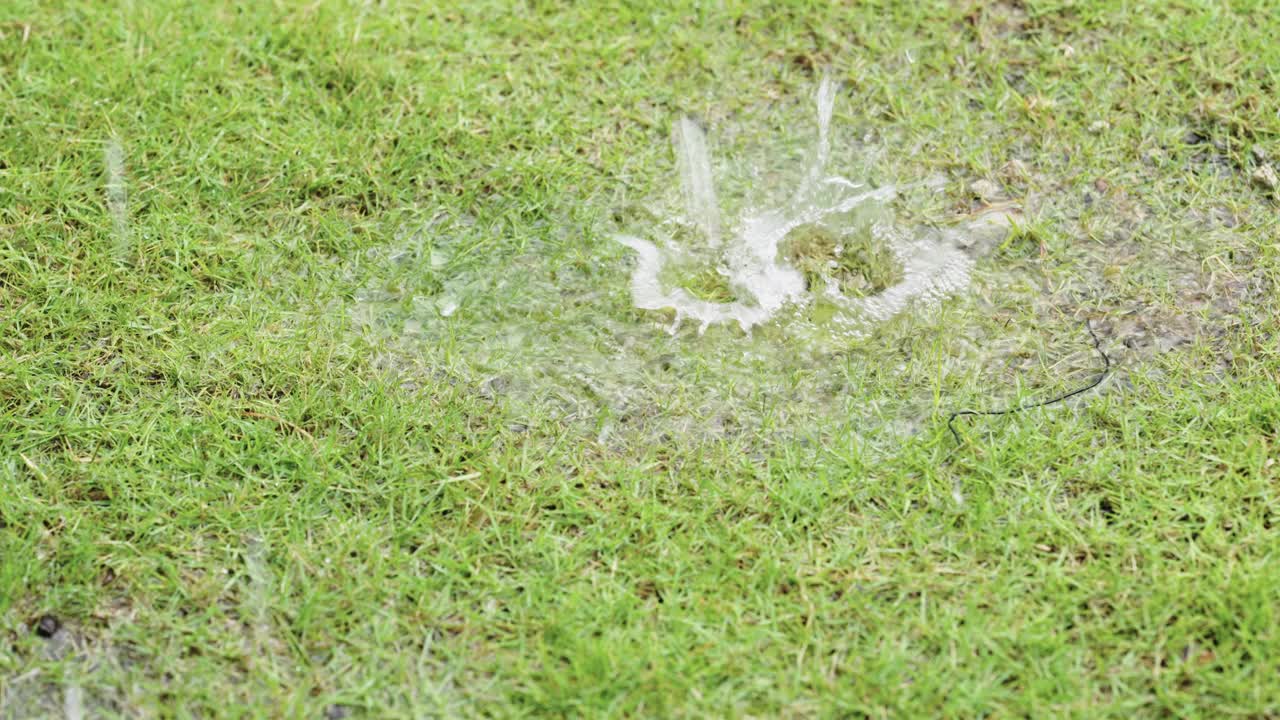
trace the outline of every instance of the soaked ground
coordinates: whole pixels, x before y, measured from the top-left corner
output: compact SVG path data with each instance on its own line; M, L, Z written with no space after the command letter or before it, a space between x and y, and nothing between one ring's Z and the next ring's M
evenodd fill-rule
M1040 3L627 5L467 3L451 7L350 4L108 4L25 2L0 23L0 487L0 718L271 714L312 717L689 716L1275 716L1274 560L1278 551L1276 288L1280 118L1270 103L1280 51L1256 7L1119 2L1053 7ZM1085 319L1116 365L1097 390L1039 411L945 421L957 409L991 410L1050 398L1089 383L1100 370Z
M445 375L532 418L549 415L604 443L695 441L751 434L787 438L851 431L886 436L913 430L936 409L939 376L971 360L971 348L944 327L956 320L946 305L965 296L974 264L1005 240L1020 214L1016 203L987 204L944 225L926 224L912 208L944 196L953 182L937 176L895 183L851 180L828 171L841 161L861 176L890 176L886 151L844 138L830 125L836 85L825 80L816 92L817 119L794 134L730 133L767 141L714 168L704 129L687 117L673 131L673 174L681 179L674 192L616 203L607 226L556 230L616 239L593 256L568 259L532 244L517 256L477 258L471 253L493 230L468 219L437 217L420 226L404 227L395 243L369 251L365 270L372 280L348 308L357 329L387 353L382 362L412 384L415 372ZM879 282L875 262L892 265Z
M347 308L360 334L386 351L380 362L410 385L419 372L450 379L531 419L549 416L604 444L694 442L752 435L788 439L853 432L884 443L962 407L999 406L1058 392L1087 380L1099 365L1080 322L1092 319L1121 379L1098 390L1114 391L1135 363L1222 333L1237 323L1239 308L1262 299L1262 281L1209 269L1197 258L1127 241L1150 217L1125 197L1102 186L1084 198L1029 196L1018 199L997 183L968 183L943 176L897 178L890 148L857 141L830 141L827 87L819 91L818 122L793 135L762 136L757 126L726 133L739 139L735 157L713 167L702 128L687 118L676 125L671 174L682 181L658 197L620 198L598 227L555 227L563 239L581 235L616 238L589 256L569 257L532 243L516 256L478 258L472 253L494 229L469 218L438 217L403 228L395 242L368 251L364 271L372 280ZM858 230L898 262L898 274L880 287L843 292L838 254L819 258L821 273L812 277L789 249L797 234L814 227ZM1035 232L1036 220L1045 217L1112 224L1109 243L1072 248L1060 262L1076 263L1076 277L1065 286L1050 285L1045 247ZM945 389L983 375L993 378L989 396L946 397ZM1166 283L1167 297L1153 297L1150 281L1117 288L1117 276L1139 277L1145 273ZM876 184L823 173L842 162ZM686 271L684 287L679 275L663 274L671 267ZM1207 218L1209 230L1229 230ZM730 189L717 194L708 181Z

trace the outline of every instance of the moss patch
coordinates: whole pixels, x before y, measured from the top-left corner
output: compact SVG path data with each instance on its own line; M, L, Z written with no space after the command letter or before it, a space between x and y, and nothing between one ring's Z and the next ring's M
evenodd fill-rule
M727 278L715 268L702 265L669 265L663 269L659 276L660 281L668 287L678 287L687 291L696 298L706 301L720 303L734 302L737 298Z
M780 253L803 274L810 289L821 289L830 278L836 280L842 293L849 296L860 297L877 293L903 279L903 268L887 245L873 237L869 226L860 226L852 231L840 232L822 224L809 224L797 228L787 235L779 248Z

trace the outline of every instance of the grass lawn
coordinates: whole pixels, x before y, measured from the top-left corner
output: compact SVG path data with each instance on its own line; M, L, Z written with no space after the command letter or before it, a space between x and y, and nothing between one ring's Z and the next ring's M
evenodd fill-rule
M1276 300L1280 266L1280 16L1273 1L698 3L659 9L648 4L327 2L260 3L9 1L0 6L0 718L54 717L1280 717L1280 353ZM670 318L632 308L627 285L633 254L610 238L671 198L676 176L668 130L686 112L706 125L726 207L781 186L767 168L812 135L812 94L825 67L841 82L833 163L871 181L912 185L892 209L908 225L951 228L991 206L1017 208L1014 232L975 250L972 285L934 309L901 315L867 337L816 345L781 328L663 331ZM1098 370L1083 320L1090 319L1116 369L1096 391L1048 409L958 420L959 445L946 427L951 412L1036 401L1087 382Z

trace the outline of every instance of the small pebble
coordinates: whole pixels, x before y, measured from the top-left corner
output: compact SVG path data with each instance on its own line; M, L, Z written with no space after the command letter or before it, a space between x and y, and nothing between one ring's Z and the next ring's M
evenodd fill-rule
M1252 175L1252 179L1255 184L1270 190L1276 190L1280 185L1280 177L1278 177L1276 171L1269 165L1262 165L1255 170Z
M1092 123L1088 129L1091 134L1100 134L1109 129L1109 124L1105 121L1100 120Z
M990 202L1002 197L1002 190L997 184L989 180L981 179L970 184L970 191L977 197L985 202Z
M347 706L339 704L331 704L325 708L324 714L325 720L344 720L351 717L351 710Z
M1202 144L1208 141L1208 137L1196 131L1188 131L1183 138L1183 142L1188 145L1195 145Z
M1022 181L1027 179L1029 175L1029 171L1024 163L1016 158L1008 162L1001 168L1000 173L1003 180L1010 181Z

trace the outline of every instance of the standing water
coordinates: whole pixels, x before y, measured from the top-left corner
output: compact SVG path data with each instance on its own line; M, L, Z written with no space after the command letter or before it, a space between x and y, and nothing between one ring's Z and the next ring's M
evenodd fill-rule
M617 448L634 442L683 443L736 436L767 437L908 428L931 411L940 363L969 361L970 346L945 336L931 346L933 355L890 353L882 343L859 343L881 322L915 303L936 301L966 286L972 262L955 245L973 244L974 227L939 230L896 224L886 205L896 198L896 188L858 183L828 171L833 164L857 162L833 128L838 84L824 79L815 96L817 127L795 164L786 169L767 161L774 156L791 158L793 121L770 131L764 163L717 177L703 128L686 117L672 127L672 144L680 173L677 191L616 237L634 263L629 267L581 256L582 229L572 222L559 229L522 228L515 238L502 220L432 214L431 221L412 225L385 247L371 248L358 266L343 270L362 283L349 310L356 327L377 348L376 362L410 388L424 383L459 388L502 403L520 418L552 417ZM885 337L905 342L927 328L940 329L937 318L923 314L907 328L884 328ZM710 332L696 341L674 331L686 320L703 331L713 324L731 326L727 332ZM635 308L667 315L669 332L650 322L636 322ZM748 181L754 207L738 210ZM751 121L738 132L752 133Z

